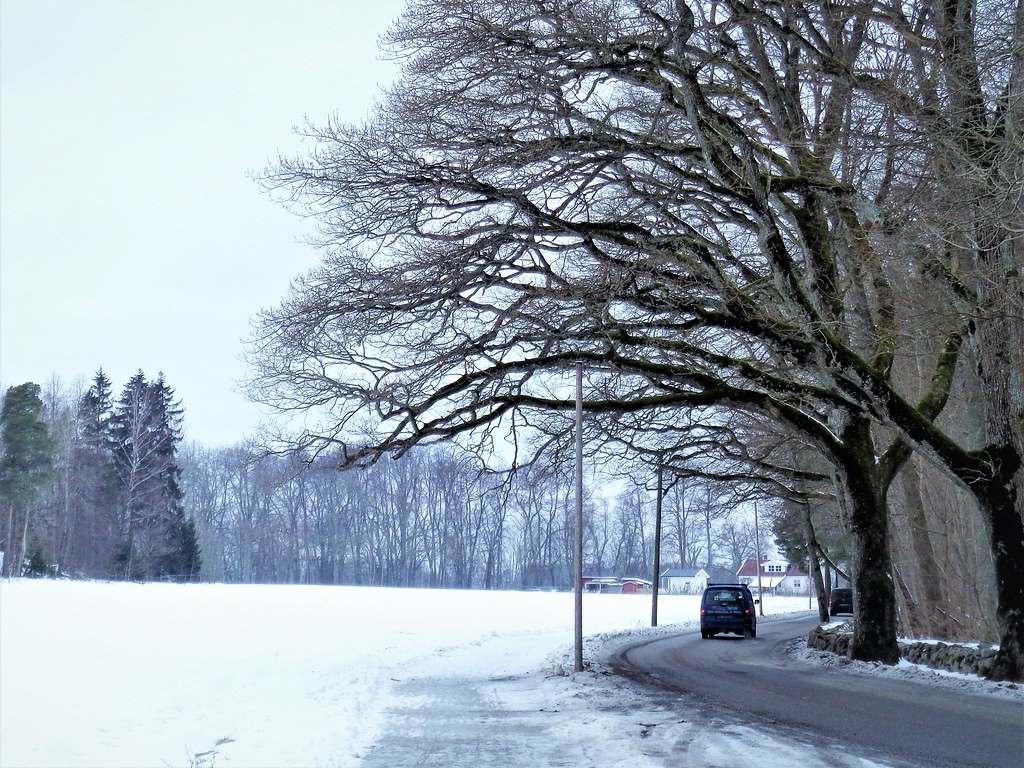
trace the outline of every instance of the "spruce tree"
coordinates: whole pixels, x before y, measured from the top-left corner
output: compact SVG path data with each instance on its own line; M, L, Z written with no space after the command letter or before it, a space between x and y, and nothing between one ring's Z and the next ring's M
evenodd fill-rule
M181 469L177 460L177 452L182 436L182 424L183 410L180 403L175 401L173 390L167 384L164 376L161 372L156 381L150 384L150 392L154 413L154 424L159 436L157 440L157 450L162 460L163 471L161 480L160 513L157 519L160 529L160 556L158 560L156 576L178 580L192 580L198 577L200 566L198 540L193 522L186 518L184 508L184 492L181 486Z
M146 539L142 518L147 512L147 498L159 468L154 467L153 447L150 440L150 409L148 401L148 385L141 369L124 387L111 417L112 455L119 499L119 525L121 541L115 564L119 575L125 579L146 578L145 567L141 552L146 549Z
M180 581L198 581L201 569L201 556L197 533L193 520L182 515L180 519L172 523L170 547L161 560L160 575Z
M0 455L0 501L7 507L7 517L3 543L5 553L4 566L6 575L17 574L21 570L17 565L25 558L28 538L30 507L50 480L53 471L55 446L43 417L43 405L40 386L31 382L8 388L0 412L0 440L3 449Z
M101 367L95 374L92 384L80 401L79 408L79 418L81 425L81 435L84 443L109 450L112 444L111 423L113 404L112 384Z
M120 573L126 578L192 578L198 572L199 560L194 529L186 524L177 454L177 448L182 438L181 424L183 411L162 373L151 383L140 370L126 385L116 406L111 424L114 465L120 497L122 545L117 560Z
M80 572L92 577L110 577L118 542L118 526L117 521L118 493L113 460L114 439L112 429L113 407L113 390L110 380L101 368L97 372L89 389L82 397L78 407L79 440L74 454L75 470L75 484L74 493L78 507L78 520L77 564Z

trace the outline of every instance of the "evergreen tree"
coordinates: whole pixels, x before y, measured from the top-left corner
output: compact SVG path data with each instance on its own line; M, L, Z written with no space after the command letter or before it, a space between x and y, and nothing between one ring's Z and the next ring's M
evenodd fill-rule
M42 417L43 405L40 386L31 382L8 388L0 412L0 439L3 449L0 459L0 499L7 507L7 520L4 532L5 570L6 575L21 572L17 565L26 555L28 537L30 508L52 476L54 460L54 442Z
M79 416L81 424L81 435L84 443L109 450L112 445L111 423L113 404L112 384L101 367L95 375L92 384L79 403Z
M181 425L183 411L161 373L154 382L148 382L140 370L126 385L114 410L111 426L113 441L113 461L120 499L122 545L116 563L123 578L193 578L198 570L199 561L194 528L189 528L185 519L180 469L177 462L177 447L182 438Z
M115 564L119 575L126 579L144 577L142 565L137 556L139 519L146 509L145 497L152 482L150 447L145 442L150 431L148 423L147 384L144 374L140 370L125 386L117 403L110 423L113 442L112 457L119 498L119 523L121 542Z
M170 547L161 560L159 572L161 576L172 578L179 581L193 581L198 580L201 569L201 556L197 533L193 520L182 515L181 519L172 524Z
M31 577L52 577L57 575L55 568L48 563L38 542L34 542L34 544L30 551L24 570L24 575Z
M79 571L90 576L108 578L118 544L118 527L117 522L118 494L113 459L114 439L112 429L113 405L113 392L110 380L101 368L97 372L90 387L80 400L78 410L79 438L74 457L75 467L75 486L73 492L76 500L79 523L75 552L75 561Z
M161 372L156 381L150 384L150 393L154 410L154 422L159 435L157 452L161 456L163 469L161 481L160 508L159 518L161 530L160 554L156 576L179 580L194 580L198 577L201 564L197 535L193 521L186 518L184 508L184 494L181 481L181 470L177 458L177 450L182 438L181 428L183 413L180 403L175 401L173 391L167 384Z

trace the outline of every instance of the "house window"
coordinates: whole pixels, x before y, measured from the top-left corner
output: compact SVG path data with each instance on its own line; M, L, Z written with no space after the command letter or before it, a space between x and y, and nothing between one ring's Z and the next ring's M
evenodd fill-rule
M796 590L800 590L801 588L801 582L798 580L794 580L793 585L794 583L794 589Z

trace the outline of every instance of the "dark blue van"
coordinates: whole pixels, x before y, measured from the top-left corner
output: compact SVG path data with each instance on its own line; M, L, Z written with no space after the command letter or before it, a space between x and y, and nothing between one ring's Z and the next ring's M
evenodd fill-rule
M742 584L708 584L705 589L702 597L700 613L700 629L702 638L706 639L725 632L756 637L756 625L757 621L755 606L759 601L754 599L748 587Z
M829 611L830 615L834 616L841 613L853 614L854 610L852 589L848 588L835 588L830 591Z

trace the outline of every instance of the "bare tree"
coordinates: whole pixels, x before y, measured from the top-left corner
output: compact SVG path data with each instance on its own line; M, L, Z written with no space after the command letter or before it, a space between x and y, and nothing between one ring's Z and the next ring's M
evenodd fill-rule
M669 420L682 409L713 405L778 418L804 434L833 464L853 543L854 580L860 596L852 653L859 658L896 661L895 597L890 572L888 489L912 449L924 451L969 490L987 521L999 589L1000 655L993 676L1024 678L1024 525L1021 512L1019 390L1001 390L991 378L1002 372L1019 381L995 336L1019 339L1019 317L1000 291L1007 262L1018 256L1020 210L991 199L936 241L949 176L939 167L953 145L957 171L994 181L1006 201L1019 199L1018 111L1019 53L1002 57L1013 66L977 74L973 3L852 4L730 1L705 6L641 0L478 2L412 2L389 36L404 64L403 78L366 124L308 129L317 146L307 158L280 161L264 181L319 217L326 257L278 309L266 313L253 343L254 395L285 408L328 408L322 427L298 438L303 446L347 445L352 463L474 431L490 439L542 412L572 407L561 372L580 359L617 373L586 406L595 417L628 412ZM911 400L892 375L901 351L894 274L907 275L954 299L921 395ZM981 447L960 442L936 421L948 401L964 342L976 339L979 359L995 359L984 378L989 427ZM1021 48L1019 18L1001 20L1005 52ZM1003 81L1007 97L994 109L981 83ZM365 417L372 411L380 424L367 440Z
M696 517L691 507L691 502L686 492L687 487L685 477L677 476L666 491L665 504L669 521L666 542L673 542L678 564L682 567L695 566L700 560L701 552L697 543L699 534Z
M734 573L738 572L746 560L755 557L756 549L756 541L755 528L752 521L740 521L733 519L725 520L717 533L720 545L727 560L726 567Z

